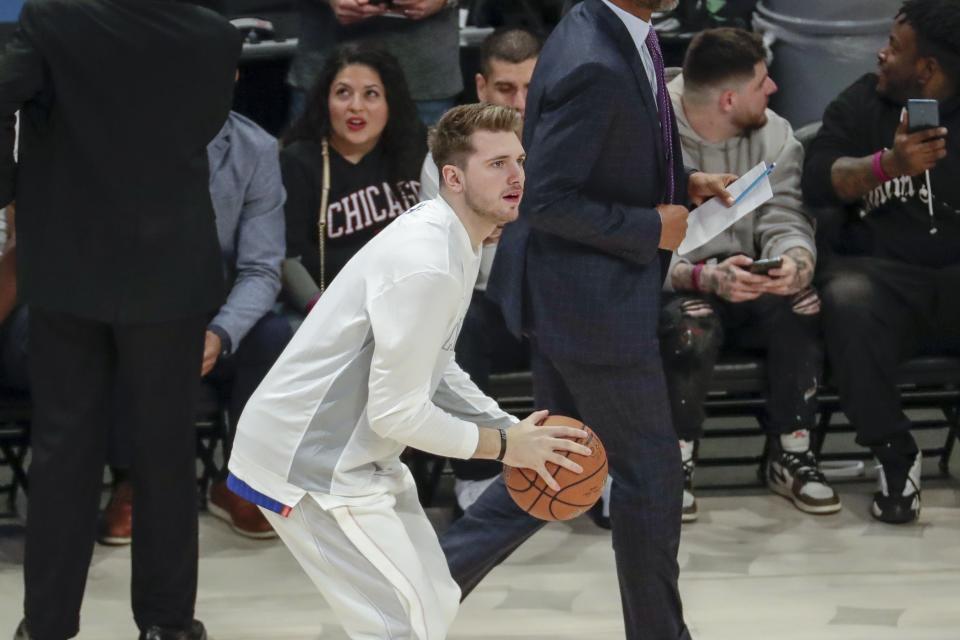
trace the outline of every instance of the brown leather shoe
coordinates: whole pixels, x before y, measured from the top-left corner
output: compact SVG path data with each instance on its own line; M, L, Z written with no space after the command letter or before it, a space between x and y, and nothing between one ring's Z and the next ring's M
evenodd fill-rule
M208 507L209 512L216 517L228 523L235 532L243 536L254 539L272 539L278 536L256 505L238 496L228 489L225 481L213 483L210 492Z
M101 517L99 524L98 541L102 544L112 546L122 546L131 544L132 534L132 522L133 492L131 483L127 481L122 481L113 486L110 499Z

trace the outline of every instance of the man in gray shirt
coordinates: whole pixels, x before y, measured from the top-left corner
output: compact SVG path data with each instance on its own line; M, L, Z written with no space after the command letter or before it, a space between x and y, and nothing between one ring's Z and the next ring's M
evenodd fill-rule
M458 4L456 0L395 0L377 5L369 0L300 0L301 34L298 49L287 80L293 89L292 114L298 114L303 110L307 93L312 88L327 55L339 45L349 41L370 40L383 47L399 60L413 98L417 103L421 118L428 126L433 125L446 110L453 106L455 97L463 88L459 59Z
M232 111L224 126L207 148L210 171L210 193L216 215L216 225L222 255L225 281L231 285L227 299L207 326L201 374L229 404L230 422L235 424L248 399L293 335L288 320L271 311L280 289L280 266L285 254L285 231L283 209L285 194L282 184L276 140L252 121ZM114 545L129 544L131 537L132 494L123 470L129 466L129 434L120 419L113 431L113 444L110 457L115 480L113 493L101 523L99 541ZM224 520L239 534L253 538L272 538L276 535L256 507L227 490L224 481L212 485L209 506L210 513Z

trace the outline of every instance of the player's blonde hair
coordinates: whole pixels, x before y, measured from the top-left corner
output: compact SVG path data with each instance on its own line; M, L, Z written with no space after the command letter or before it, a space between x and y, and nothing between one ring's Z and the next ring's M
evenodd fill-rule
M468 157L475 152L470 138L476 131L511 132L521 137L522 118L518 110L503 106L480 103L456 106L444 114L430 135L429 145L432 156L442 180L443 166L454 165L464 169Z

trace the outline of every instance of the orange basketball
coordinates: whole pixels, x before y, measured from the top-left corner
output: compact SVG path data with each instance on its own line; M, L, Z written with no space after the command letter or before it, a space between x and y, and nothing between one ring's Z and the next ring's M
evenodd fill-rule
M596 434L588 427L578 420L566 416L551 415L543 422L542 426L565 426L583 429L588 433L587 437L577 441L591 449L592 454L588 456L567 452L560 452L583 467L583 473L578 474L552 463L547 463L547 469L562 488L556 493L548 487L540 476L533 470L504 466L504 479L510 495L520 508L536 518L548 521L573 519L590 509L600 497L608 474L607 458L604 447Z

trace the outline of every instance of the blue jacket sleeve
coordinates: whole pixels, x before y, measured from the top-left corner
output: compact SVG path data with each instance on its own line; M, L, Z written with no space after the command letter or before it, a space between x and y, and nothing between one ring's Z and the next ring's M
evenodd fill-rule
M285 230L283 206L285 195L280 173L278 150L275 142L262 150L245 195L237 233L237 276L226 302L210 324L222 328L230 337L231 349L235 350L254 324L273 307L280 289L280 266L285 254Z

